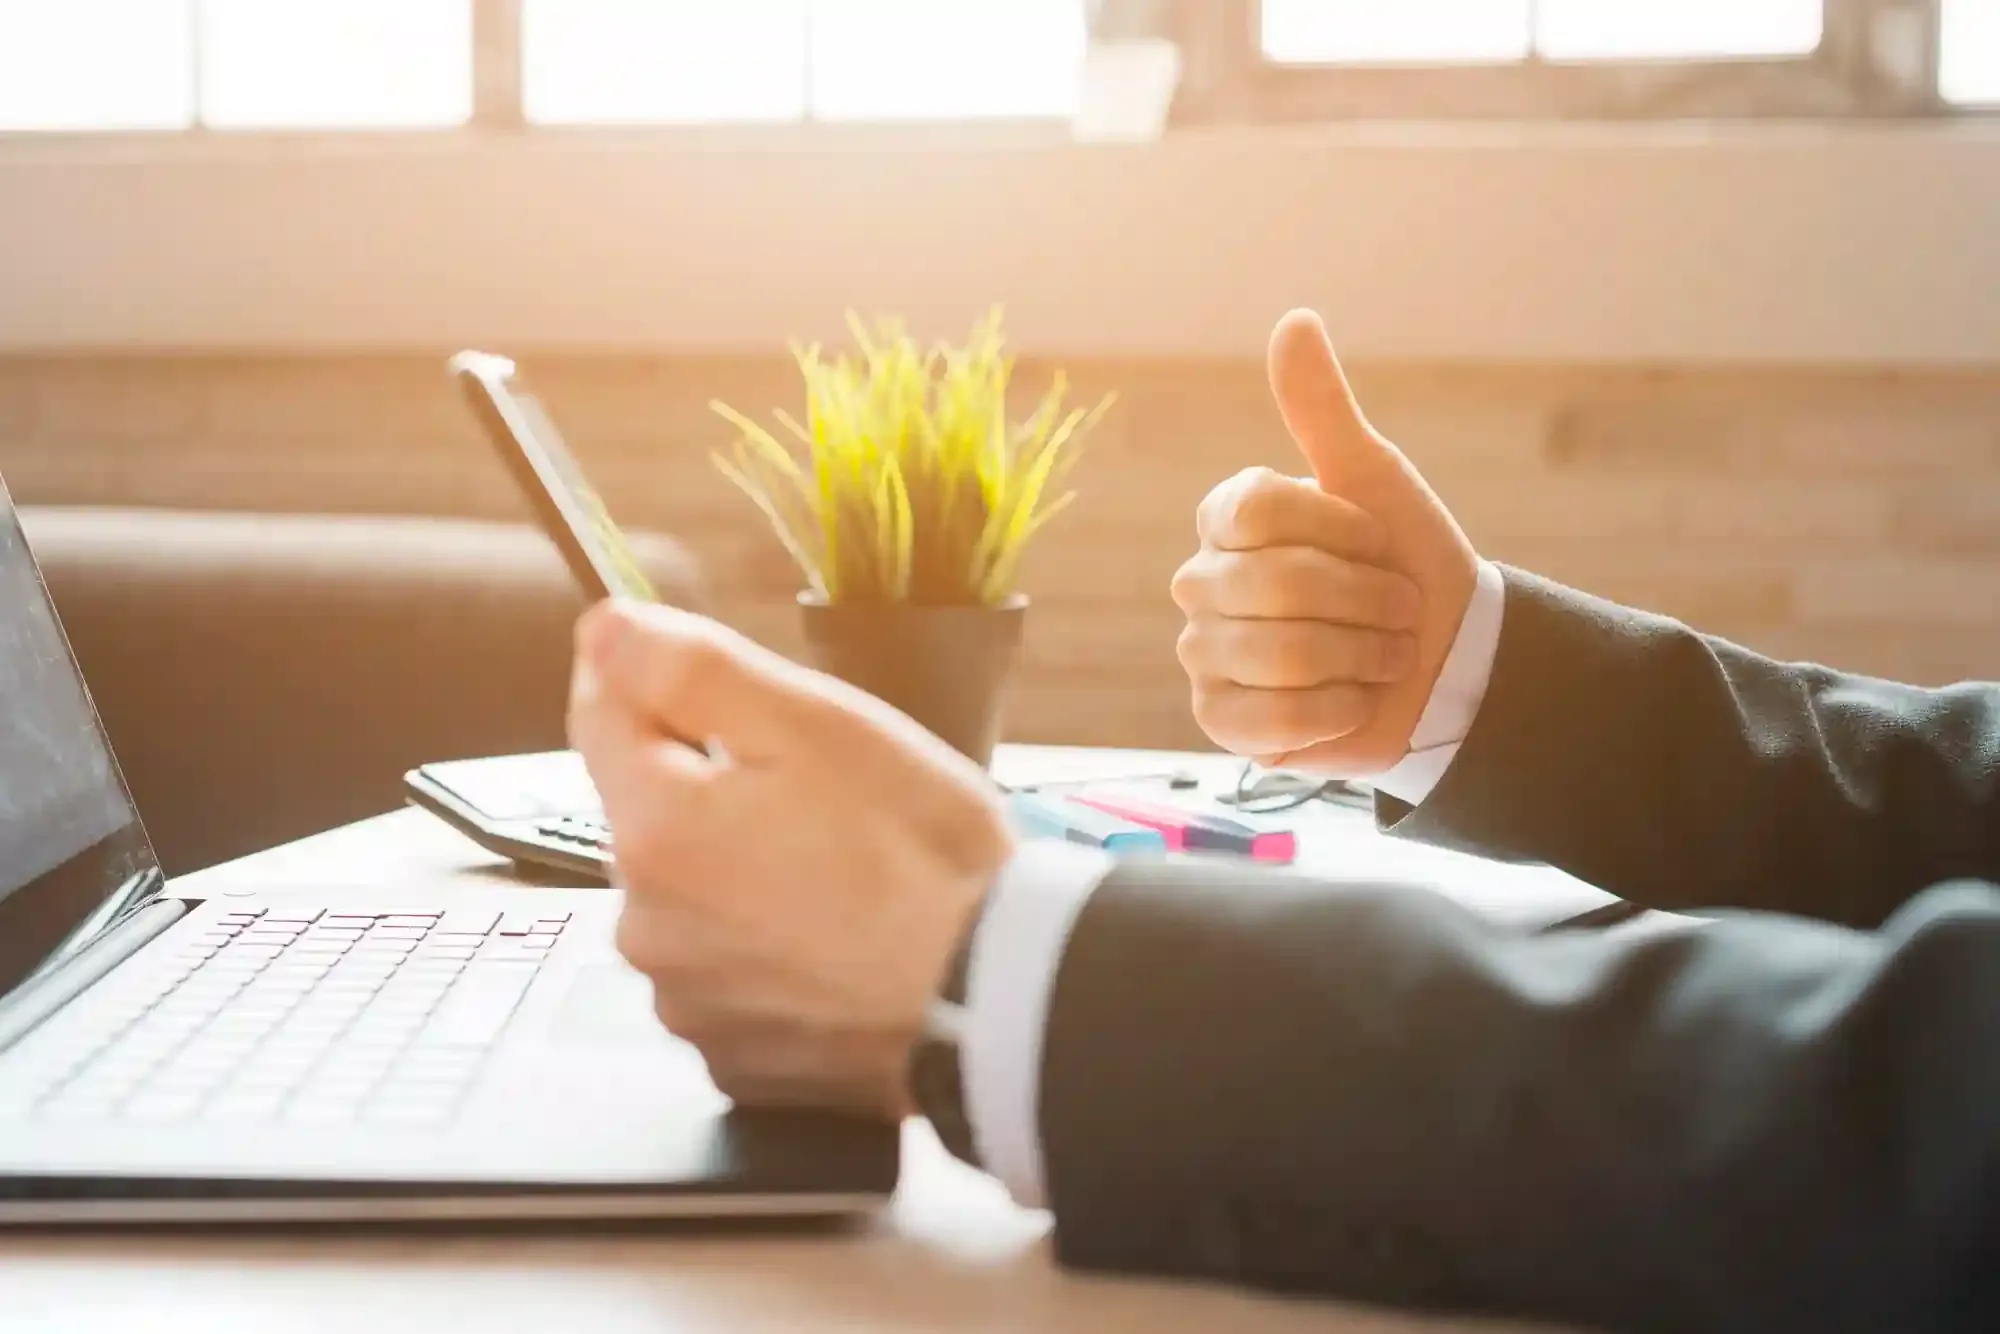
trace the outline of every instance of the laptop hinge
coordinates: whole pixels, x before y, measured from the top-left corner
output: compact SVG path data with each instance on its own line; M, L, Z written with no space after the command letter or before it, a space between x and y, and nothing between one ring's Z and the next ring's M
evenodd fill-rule
M76 952L20 984L0 1002L0 1051L5 1051L173 925L190 910L186 903L173 899L159 899L143 905Z
M149 867L131 876L109 895L65 938L31 976L49 975L103 933L162 892L166 884L165 874L156 867Z

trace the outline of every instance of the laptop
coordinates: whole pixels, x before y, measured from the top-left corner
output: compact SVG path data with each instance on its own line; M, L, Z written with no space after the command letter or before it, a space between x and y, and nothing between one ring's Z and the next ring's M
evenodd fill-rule
M648 983L615 952L616 890L410 886L340 892L268 889L213 898L178 893L161 872L3 483L0 487L0 1046L0 1224L778 1217L837 1218L873 1212L893 1194L898 1172L897 1128L838 1116L735 1108L714 1087L697 1052L657 1023Z

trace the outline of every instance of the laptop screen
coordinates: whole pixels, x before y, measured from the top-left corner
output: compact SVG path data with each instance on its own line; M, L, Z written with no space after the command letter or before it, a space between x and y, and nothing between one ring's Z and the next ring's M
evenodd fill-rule
M138 878L158 868L5 487L0 483L0 882L0 994L4 996L74 938L100 906Z

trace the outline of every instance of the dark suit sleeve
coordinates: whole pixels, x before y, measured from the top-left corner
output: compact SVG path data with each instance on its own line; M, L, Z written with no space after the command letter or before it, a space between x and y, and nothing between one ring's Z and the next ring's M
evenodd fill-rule
M1939 881L1965 877L2000 878L2000 686L1976 683L1931 691L1771 660L1671 621L1603 602L1508 569L1503 627L1488 690L1474 725L1442 781L1419 809L1382 799L1377 813L1393 832L1499 858L1549 863L1618 896L1659 908L1741 907L1803 915L1856 926L1876 926L1909 898Z
M1988 885L1947 885L1917 898L1878 933L1748 913L1655 933L1508 934L1436 894L1404 887L1337 885L1212 863L1122 864L1082 911L1057 974L1045 1036L1039 1115L1058 1258L1084 1268L1209 1279L1428 1310L1480 1313L1616 1331L1937 1332L2000 1328L2000 896Z

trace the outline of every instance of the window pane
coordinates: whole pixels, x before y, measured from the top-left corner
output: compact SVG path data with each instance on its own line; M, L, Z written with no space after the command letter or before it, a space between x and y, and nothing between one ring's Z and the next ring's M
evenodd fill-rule
M1504 62L1523 59L1530 50L1531 6L1528 0L1263 0L1261 41L1266 57L1278 63L1449 63Z
M192 19L189 0L0 0L0 130L115 130L184 128L193 115Z
M946 119L997 117L1059 117L1073 115L1080 101L1087 32L1082 0L813 0L811 40L811 110L816 117L846 120Z
M1591 0L1541 0L1537 7L1537 48L1550 59L1678 59L1798 55L1811 53L1821 42L1824 0Z
M1941 17L1940 92L1947 100L1964 104L2000 104L2000 0L1944 0Z
M201 7L201 115L206 124L228 128L365 128L450 126L467 121L472 105L472 0L203 0Z
M523 106L530 121L547 124L797 120L805 113L807 0L523 0Z

